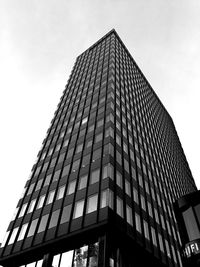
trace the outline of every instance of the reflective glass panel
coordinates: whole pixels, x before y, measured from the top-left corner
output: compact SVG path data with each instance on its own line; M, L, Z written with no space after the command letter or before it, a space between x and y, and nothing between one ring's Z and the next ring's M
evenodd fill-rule
M81 200L81 201L76 202L74 210L74 216L73 217L74 219L79 217L83 215L84 201L85 200Z
M66 206L63 208L63 210L60 223L61 224L69 221L71 212L71 207L72 205L71 204Z
M74 260L73 263L73 267L86 267L87 265L87 258L88 250L88 246L84 246L80 248L75 250Z
M93 195L89 197L88 198L86 213L90 213L97 210L97 205L98 195L96 194L94 195Z
M20 233L18 237L18 241L23 239L25 235L28 225L28 223L27 223L23 225L21 229Z
M60 258L61 254L58 254L54 256L53 259L52 267L59 267Z
M38 219L38 218L34 220L33 220L29 229L29 231L27 237L33 236L37 225Z
M89 262L88 267L97 267L98 265L98 243L94 243L96 244L90 244L88 248L88 250Z
M62 254L60 265L60 267L71 267L72 265L73 254L73 250L66 252Z
M45 230L48 218L49 214L47 214L43 216L40 222L39 229L38 228L38 233L39 233Z

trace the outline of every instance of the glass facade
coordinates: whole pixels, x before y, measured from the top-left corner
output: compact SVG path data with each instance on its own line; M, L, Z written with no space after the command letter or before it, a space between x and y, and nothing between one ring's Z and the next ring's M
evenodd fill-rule
M50 241L58 242L62 238L67 238L92 228L99 227L115 218L117 222L116 227L123 225L124 235L129 236L134 243L142 245L143 249L155 257L165 266L181 266L179 248L181 244L173 208L173 201L185 194L195 191L196 187L178 137L172 119L142 73L116 32L112 30L78 57L40 150L38 154L38 158L32 169L30 176L25 186L23 195L18 202L17 211L9 225L5 240L0 251L2 263L14 259L16 252L25 253L33 247L46 246L46 255L49 248L46 244ZM75 243L73 249L53 256L53 266L105 266L100 259L98 264L98 250L95 244L78 248ZM104 257L108 257L110 266L121 266L119 248ZM90 240L88 235L85 243L89 244Z

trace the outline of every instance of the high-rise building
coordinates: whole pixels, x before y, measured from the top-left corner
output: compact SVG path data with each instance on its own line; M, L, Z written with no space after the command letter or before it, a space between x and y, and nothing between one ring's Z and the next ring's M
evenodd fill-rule
M187 193L195 191L196 187L172 120L168 113L117 34L115 30L112 30L78 57L45 138L36 163L33 168L8 229L0 251L0 262L3 266L16 267L22 266L31 267L49 266L60 267L103 267L182 266L180 254L180 239L173 208L173 201Z

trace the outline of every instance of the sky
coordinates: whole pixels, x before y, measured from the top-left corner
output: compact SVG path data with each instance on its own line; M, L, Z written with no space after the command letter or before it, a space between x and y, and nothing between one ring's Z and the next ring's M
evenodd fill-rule
M114 27L124 43L161 100L173 119L181 142L198 188L200 188L200 169L199 158L200 142L199 138L200 132L199 116L200 112L200 74L200 0L75 0L0 0L0 147L0 243L3 238L14 211L44 138L77 56Z

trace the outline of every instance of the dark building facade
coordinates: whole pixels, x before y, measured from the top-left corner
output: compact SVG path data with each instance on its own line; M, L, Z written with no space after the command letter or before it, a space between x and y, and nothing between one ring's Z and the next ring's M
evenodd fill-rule
M114 29L112 30L78 57L76 61L61 99L45 138L36 163L24 188L24 192L19 201L13 218L10 223L0 251L0 264L4 266L15 266L38 267L42 266L67 267L84 267L175 266L182 266L180 254L180 247L181 243L173 208L173 201L187 193L196 192L196 187L172 120L170 116L124 45Z

